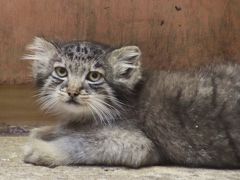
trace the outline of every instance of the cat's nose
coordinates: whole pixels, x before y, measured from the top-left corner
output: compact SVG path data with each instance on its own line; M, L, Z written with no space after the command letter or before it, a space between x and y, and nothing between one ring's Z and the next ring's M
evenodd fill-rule
M78 96L80 93L80 92L81 91L77 90L68 89L67 92L69 96L73 98L74 97Z

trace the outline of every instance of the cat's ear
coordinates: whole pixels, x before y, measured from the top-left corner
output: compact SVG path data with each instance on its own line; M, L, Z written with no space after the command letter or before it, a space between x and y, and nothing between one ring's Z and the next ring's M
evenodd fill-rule
M113 50L110 55L108 59L108 61L110 64L112 68L113 74L113 78L115 82L125 84L128 88L132 89L141 78L141 64L140 60L141 56L141 52L139 48L136 46L126 46L121 48Z
M33 76L36 81L37 85L39 85L41 86L46 78L52 70L50 66L49 67L50 61L52 58L58 54L58 50L56 46L52 43L42 38L36 37L35 37L32 43L28 45L26 49L30 51L30 52L31 53L26 55L22 58L28 60L33 60L32 66L32 70Z
M57 54L58 50L54 44L48 41L43 38L35 37L32 43L27 46L26 49L30 51L31 53L24 56L23 59L36 60L36 61L47 62L56 54Z

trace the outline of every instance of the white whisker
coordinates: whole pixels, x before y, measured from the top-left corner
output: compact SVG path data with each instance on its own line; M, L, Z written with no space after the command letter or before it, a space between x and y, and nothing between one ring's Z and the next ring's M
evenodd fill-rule
M94 111L99 118L101 122L105 124L105 119L104 121L105 117L104 119L104 113L103 115L101 110L100 110L92 104L89 104L89 105Z
M110 107L111 110L116 111L113 113L116 113L119 117L120 113L118 109L117 109L113 106L100 99L94 99L97 101L100 103L101 103L109 107Z
M92 108L90 103L87 102L87 103L89 107L89 109L91 113L92 114L95 121L97 122L97 119L94 113L94 109Z

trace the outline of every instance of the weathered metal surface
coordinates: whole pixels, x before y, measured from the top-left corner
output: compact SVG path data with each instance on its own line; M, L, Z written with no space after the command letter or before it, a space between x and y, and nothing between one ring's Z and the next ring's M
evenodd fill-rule
M144 66L148 68L182 68L196 66L207 63L207 62L229 60L236 61L240 58L240 0L220 0L216 1L202 0L195 1L189 0L90 0L63 0L59 1L55 0L11 0L7 1L1 0L0 3L0 83L5 84L12 84L27 83L31 81L29 75L28 62L23 62L19 60L24 53L24 46L31 41L34 36L44 36L51 39L67 40L80 39L92 40L117 46L129 44L136 44L142 49Z

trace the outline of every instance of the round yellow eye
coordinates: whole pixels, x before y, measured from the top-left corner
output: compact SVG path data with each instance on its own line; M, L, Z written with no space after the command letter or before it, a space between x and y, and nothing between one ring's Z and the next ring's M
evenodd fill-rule
M94 82L98 81L102 78L102 74L96 71L93 71L89 73L87 77L88 80Z
M56 74L60 77L66 77L67 75L67 70L63 67L56 67L55 70Z

